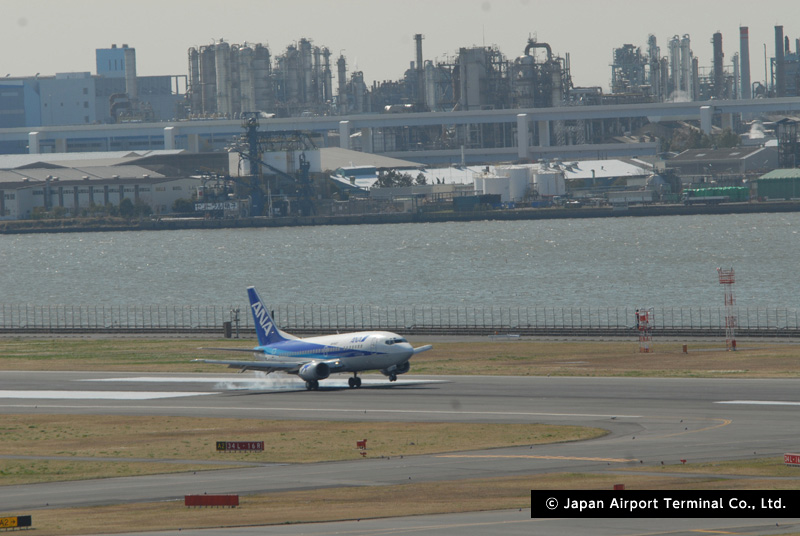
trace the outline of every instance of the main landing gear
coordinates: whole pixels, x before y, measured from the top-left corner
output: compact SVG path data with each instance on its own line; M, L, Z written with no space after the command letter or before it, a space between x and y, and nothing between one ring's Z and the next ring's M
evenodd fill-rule
M305 381L306 389L310 391L313 390L318 390L319 388L319 381L315 380L310 380L312 381Z
M362 384L361 378L358 377L356 372L352 377L348 379L348 384L350 388L357 388L361 387L361 382Z

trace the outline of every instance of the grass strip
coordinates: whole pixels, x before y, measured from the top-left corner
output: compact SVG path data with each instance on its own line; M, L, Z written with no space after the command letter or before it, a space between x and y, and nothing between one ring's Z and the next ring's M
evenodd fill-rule
M724 341L706 340L688 342L688 353L683 353L683 342L660 342L656 339L652 345L653 353L638 353L638 341L549 341L531 340L448 342L433 341L434 349L412 358L411 374L464 375L689 377L800 377L800 360L795 359L800 351L800 345L760 341L741 343L736 352L725 351ZM224 367L191 362L196 357L218 357L214 352L198 351L197 347L252 347L253 341L194 339L131 339L115 338L51 339L0 337L0 370L70 370L156 372L228 372ZM413 341L417 345L431 342L421 339Z
M205 461L239 463L309 463L356 459L362 457L355 442L367 438L367 457L404 456L592 439L606 434L602 429L573 426L535 424L350 422L326 421L303 421L147 416L87 415L27 415L7 414L0 417L0 457L21 455L58 458L51 460L0 459L0 484L7 485L48 481L124 476L217 468L191 463ZM216 441L264 441L264 452L216 452ZM97 458L97 464L69 458Z
M118 532L237 527L350 520L488 510L529 508L531 489L613 489L614 484L625 483L626 489L667 490L741 490L742 481L712 477L688 478L669 476L560 473L551 474L383 486L371 486L286 492L245 496L240 496L240 507L233 509L209 508L186 508L182 500L97 507L44 510L33 512L33 524L38 536L62 536ZM763 478L747 480L747 489L800 489L800 479L780 480Z

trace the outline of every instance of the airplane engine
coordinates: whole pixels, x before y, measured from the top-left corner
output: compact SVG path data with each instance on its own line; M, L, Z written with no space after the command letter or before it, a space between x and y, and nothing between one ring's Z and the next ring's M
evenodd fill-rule
M314 362L303 365L297 374L305 381L314 381L328 378L330 374L330 368L325 362Z
M389 376L407 373L410 369L410 363L411 362L407 361L403 363L386 369L382 369L380 372L385 376Z

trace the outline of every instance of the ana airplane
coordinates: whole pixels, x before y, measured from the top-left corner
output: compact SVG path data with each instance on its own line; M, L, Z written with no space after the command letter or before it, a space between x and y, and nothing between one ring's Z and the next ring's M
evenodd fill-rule
M369 370L380 370L391 382L396 381L398 375L408 372L410 368L409 359L416 354L431 349L431 345L414 348L402 337L394 333L381 331L368 331L304 338L299 338L284 332L277 327L254 287L248 287L247 291L255 324L259 345L252 349L216 348L203 348L207 350L242 351L255 353L256 361L241 361L196 359L200 362L225 365L242 371L251 370L267 372L281 371L297 375L304 380L307 390L319 389L319 381L327 378L334 373L353 373L347 384L352 388L361 387L361 381L357 373Z

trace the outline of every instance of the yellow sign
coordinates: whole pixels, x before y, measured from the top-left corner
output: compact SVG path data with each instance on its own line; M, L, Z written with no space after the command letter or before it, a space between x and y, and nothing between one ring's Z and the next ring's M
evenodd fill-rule
M14 528L18 526L18 517L6 517L4 518L0 518L0 528Z

